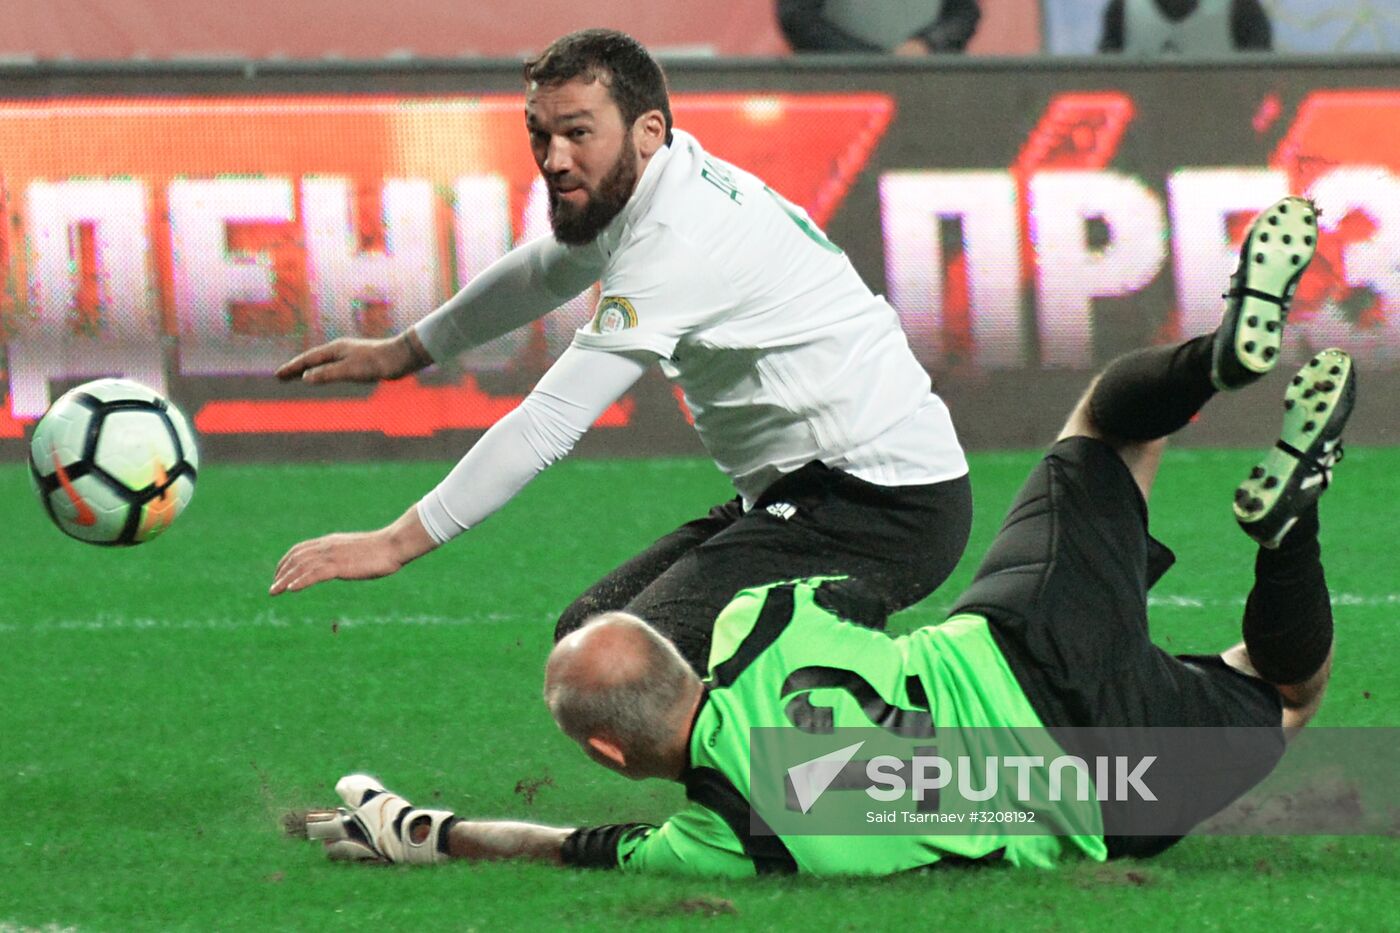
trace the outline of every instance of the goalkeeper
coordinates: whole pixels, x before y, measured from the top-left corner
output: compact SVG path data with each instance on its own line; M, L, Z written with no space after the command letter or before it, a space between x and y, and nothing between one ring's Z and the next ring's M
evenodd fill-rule
M271 594L300 590L325 580L382 577L481 523L549 465L566 455L589 427L653 365L682 390L701 440L739 495L662 538L593 585L561 614L556 639L600 611L624 609L643 616L672 640L695 669L703 672L713 619L740 588L814 573L849 575L871 586L891 612L923 599L948 576L966 545L972 517L967 465L949 414L912 352L894 310L865 285L845 255L805 215L755 177L708 154L695 138L673 127L664 75L644 47L619 32L591 30L562 37L526 67L526 128L547 193L553 234L515 248L402 336L382 341L339 340L304 353L279 369L279 376L321 383L402 377L534 320L602 280L597 312L518 408L493 426L439 485L385 529L317 538L293 546L276 568Z
M546 668L545 698L558 724L597 763L632 778L657 777L683 782L690 805L661 825L627 824L578 829L460 819L445 811L420 810L363 774L343 778L337 788L350 809L318 811L296 825L338 857L427 863L445 860L526 857L567 865L734 876L797 871L824 874L887 874L950 859L1001 859L1016 865L1049 865L1069 851L1094 859L1155 854L1258 782L1277 763L1287 737L1306 724L1319 706L1331 668L1332 614L1318 546L1318 501L1341 454L1340 435L1353 406L1356 382L1349 357L1339 350L1322 351L1290 381L1280 439L1235 493L1234 515L1259 546L1239 644L1218 655L1173 657L1151 644L1146 591L1171 562L1171 554L1148 534L1146 502L1167 436L1186 424L1218 389L1240 389L1270 370L1277 360L1286 306L1313 250L1316 220L1310 203L1290 197L1260 215L1247 237L1223 322L1215 334L1122 356L1093 382L1049 452L1032 471L973 581L948 621L895 639L885 635L879 602L863 602L851 581L799 581L741 592L716 621L706 680L695 676L670 643L640 619L614 611L594 620L556 645ZM1067 737L1076 728L1151 730L1161 727L1198 727L1203 736L1248 732L1256 741L1226 746L1176 787L1166 828L1144 833L1130 807L1090 801L1082 821L1057 834L908 835L829 836L764 832L763 813L751 812L751 728L772 727L819 733L858 725L944 739L968 729L1030 727ZM1051 823L1065 814L1047 805L1044 817Z

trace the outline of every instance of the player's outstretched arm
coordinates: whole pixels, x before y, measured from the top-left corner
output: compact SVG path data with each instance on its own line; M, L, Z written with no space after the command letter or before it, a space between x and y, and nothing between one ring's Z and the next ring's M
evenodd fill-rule
M369 532L331 534L297 544L279 561L269 595L299 590L330 579L358 580L385 576L477 524L502 506L543 469L567 453L589 426L641 376L652 356L645 354L616 354L572 348L565 352L521 406L493 426L436 489L387 528Z
M538 318L588 288L600 276L604 255L595 248L570 249L545 236L510 251L471 279L459 292L398 337L376 340L341 338L304 352L280 367L275 375L284 381L299 378L309 383L370 382L400 378L486 342Z
M338 382L372 382L402 378L435 362L411 327L397 337L380 339L341 338L306 351L281 366L276 372L277 378L284 381L299 379L314 384Z
M450 857L477 861L492 860L527 859L561 864L563 843L574 830L516 821L460 821L452 826L448 834L447 846Z
M274 596L287 591L297 591L330 579L354 580L371 579L390 575L411 561L435 548L437 544L424 528L414 506L391 525L377 531L333 534L301 542L290 549L278 564L269 593Z
M602 274L604 255L597 247L568 248L546 235L516 247L479 272L459 291L414 326L414 332L434 360L446 360L537 319L589 288Z
M561 864L564 843L574 830L513 821L466 821L445 810L418 808L368 774L350 774L337 781L336 791L347 807L289 813L284 819L284 828L291 835L322 842L332 860L411 864L437 864L451 859L484 860L527 859Z
M566 350L519 407L493 425L440 484L419 503L419 515L434 540L443 543L484 520L508 502L541 471L566 455L594 422L640 378L656 355L611 353L572 346Z

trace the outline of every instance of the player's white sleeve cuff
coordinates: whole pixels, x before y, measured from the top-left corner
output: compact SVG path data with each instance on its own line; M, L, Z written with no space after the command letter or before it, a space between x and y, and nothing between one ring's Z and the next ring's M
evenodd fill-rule
M447 510L438 491L434 488L416 504L417 515L425 530L437 545L442 545L468 528L456 520Z

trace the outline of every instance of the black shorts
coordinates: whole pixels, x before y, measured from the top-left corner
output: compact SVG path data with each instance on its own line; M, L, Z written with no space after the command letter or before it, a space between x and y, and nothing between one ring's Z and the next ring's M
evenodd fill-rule
M599 612L621 609L637 614L670 638L695 670L705 672L714 619L741 589L785 580L820 575L845 575L857 580L880 599L885 614L909 606L928 595L949 576L966 546L971 524L971 491L967 476L936 484L888 487L871 483L814 461L774 482L746 513L737 498L717 506L704 517L681 526L597 582L563 613L556 630L556 641Z
M1201 730L1195 737L1218 735L1229 747L1222 752L1218 775L1194 774L1191 787L1182 787L1178 824L1182 832L1225 806L1268 774L1282 754L1281 697L1271 685L1233 670L1216 656L1171 655L1151 643L1147 614L1147 591L1173 560L1170 551L1148 534L1146 505L1129 469L1110 446L1092 438L1074 437L1058 442L1031 472L969 588L958 598L955 611L982 614L1014 675L1045 725L1069 738L1061 743L1074 755L1094 750L1084 745L1096 730L1123 730L1165 727L1239 727L1226 733ZM1122 833L1138 816L1106 803L1104 817L1111 855L1143 855L1166 848L1180 834L1131 837ZM1240 751L1240 735L1255 737Z

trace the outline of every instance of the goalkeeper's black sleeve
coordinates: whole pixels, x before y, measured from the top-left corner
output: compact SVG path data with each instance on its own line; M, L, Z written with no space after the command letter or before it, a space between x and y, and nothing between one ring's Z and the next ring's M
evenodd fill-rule
M566 838L561 849L561 861L566 865L583 868L601 868L610 869L619 867L617 852L619 843L639 833L645 833L657 828L651 824L641 823L627 823L577 829Z

